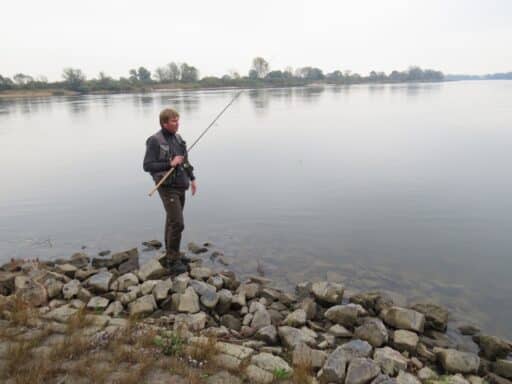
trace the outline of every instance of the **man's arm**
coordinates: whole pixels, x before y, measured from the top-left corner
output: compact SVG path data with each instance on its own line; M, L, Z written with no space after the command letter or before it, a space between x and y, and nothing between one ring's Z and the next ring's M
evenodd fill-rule
M160 149L159 145L156 139L149 137L146 142L146 151L143 163L143 167L144 171L149 172L155 172L166 171L171 168L169 161L162 161L159 159Z

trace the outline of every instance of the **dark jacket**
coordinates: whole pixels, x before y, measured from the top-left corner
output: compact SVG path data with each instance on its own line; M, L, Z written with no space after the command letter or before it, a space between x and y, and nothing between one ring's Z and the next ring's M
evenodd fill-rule
M179 189L188 189L189 185L189 180L195 180L193 168L188 161L188 155L185 140L184 142L178 134L173 134L162 128L161 130L148 138L146 142L146 151L143 164L143 169L151 174L156 184L167 171L171 169L170 160L176 156L180 155L185 157L185 162L177 167L163 185ZM167 145L161 145L158 134L162 135Z

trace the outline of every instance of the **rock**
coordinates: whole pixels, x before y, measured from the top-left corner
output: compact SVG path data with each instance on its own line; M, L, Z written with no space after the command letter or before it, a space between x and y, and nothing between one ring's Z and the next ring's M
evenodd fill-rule
M432 329L444 332L446 331L449 316L449 312L444 308L438 305L431 303L417 303L410 308L425 315L425 329Z
M186 273L178 275L174 278L173 285L173 292L178 293L184 293L190 281L190 278L187 273Z
M113 262L112 258L94 257L92 260L91 264L93 268L99 269L104 268L110 269L115 267L114 260Z
M114 301L108 306L104 312L105 315L107 315L115 317L119 316L123 311L124 310L123 306L120 301Z
M419 338L417 334L413 332L405 330L395 330L393 338L393 343L396 348L401 351L407 351L412 352L416 351L417 346L419 342Z
M364 357L368 357L371 352L372 348L367 342L359 340L354 340L336 348L328 357L324 365L318 374L318 377L321 383L343 383L345 379L345 375L347 364L354 359Z
M404 357L397 351L389 347L385 347L376 349L374 355L373 359L379 364L383 373L388 375L395 376L401 370L406 370L407 368L408 360Z
M70 317L76 313L77 309L73 308L69 305L63 305L65 306L58 307L43 315L43 318L50 320L56 321L60 323L64 323L68 321Z
M122 291L126 291L130 286L134 286L139 284L139 280L137 276L133 273L126 273L118 278L116 281L117 283L117 290Z
M90 290L95 293L105 293L109 291L110 284L113 278L113 274L107 271L103 271L94 275L89 278L87 284Z
M220 319L220 324L224 326L229 329L234 329L232 330L240 331L242 325L240 319L230 314L224 314Z
M48 295L48 298L51 299L59 297L61 295L62 289L64 284L60 281L57 280L53 278L49 278L44 284L46 290Z
M371 382L380 372L380 367L374 362L370 359L366 358L355 358L349 364L345 380L345 384L366 384Z
M277 371L286 372L290 374L294 371L292 369L285 360L277 356L267 353L263 352L258 354L251 357L251 364L256 366L272 374Z
M143 244L144 246L156 249L160 249L162 247L162 243L160 241L156 240L148 240L150 241L146 241L142 242L142 246Z
M275 345L277 342L277 331L275 326L273 325L270 325L263 327L256 331L255 338L264 342L269 345Z
M74 266L79 269L86 268L90 262L90 258L86 254L82 252L77 252L79 253L74 253L71 257L70 263Z
M219 276L223 279L224 285L224 287L229 290L234 291L239 287L240 283L237 279L235 273L231 271L224 271L219 274Z
M94 268L88 267L84 269L77 270L74 277L80 281L84 281L85 280L91 276L99 272L98 271L98 270Z
M102 311L106 309L109 303L109 300L105 298L97 296L95 296L90 299L87 305L87 308L93 310L100 310Z
M60 264L56 266L56 270L60 273L65 275L71 278L73 278L77 270L77 268L75 265L67 263L63 264Z
M335 323L350 327L354 326L356 324L358 316L358 311L355 306L345 305L337 305L330 308L325 312L324 316L331 321Z
M241 360L245 360L255 352L253 349L246 347L234 344L223 342L218 342L214 345L217 352L226 354L237 358Z
M209 292L211 293L215 293L216 292L216 288L212 285L206 283L202 281L194 280L190 280L189 282L189 286L193 288L196 293L200 296L204 295Z
M497 360L497 361L494 365L494 372L499 375L508 379L512 379L512 360L506 360L500 359L502 360Z
M480 358L475 354L466 352L462 352L454 349L446 349L440 348L435 351L436 355L439 361L445 370L450 373L461 373L465 374L474 373L478 372L478 369L480 365Z
M80 287L78 291L78 294L76 295L77 299L85 303L89 301L92 297L92 294L86 289L82 287Z
M222 372L217 373L212 376L209 377L206 381L207 384L242 384L241 380L235 376L231 375L229 372L225 371L220 371Z
M16 275L14 273L0 270L0 295L6 296L12 294L14 291L14 283Z
M422 333L424 329L425 320L425 316L423 314L416 311L395 306L382 310L379 316L383 319L385 323L395 328L400 329L404 329Z
M208 283L216 288L216 290L218 290L222 289L223 285L223 279L219 276L210 276L207 281Z
M474 335L480 332L480 329L477 327L473 325L469 324L463 324L458 327L458 329L461 333L463 335Z
M48 302L48 296L47 292L45 288L42 284L37 282L26 276L19 275L15 277L14 282L16 295L26 301L31 305L37 307L44 305Z
M111 250L103 250L99 252L98 251L98 256L106 256L110 254L111 252Z
M257 330L266 326L271 325L271 318L269 313L266 309L262 309L255 312L251 324L252 327Z
M207 315L203 312L199 312L195 314L178 314L175 319L174 330L178 330L183 326L187 329L196 332L203 330L205 328L207 321Z
M216 307L215 308L216 312L221 315L227 313L231 307L232 295L231 291L230 291L226 289L222 289L218 292L219 300Z
M122 262L117 268L120 274L125 274L131 272L133 272L139 269L139 258L138 251L136 252L130 252L129 257L126 261Z
M77 296L79 291L81 287L81 285L79 281L75 279L63 285L62 290L63 295L64 299L69 300Z
M219 295L215 292L208 290L200 297L200 302L206 307L210 309L211 309L215 308L219 301Z
M128 308L131 316L136 316L136 317L149 315L158 307L155 301L154 296L150 294L151 295L145 295L130 303L129 302Z
M143 281L155 279L159 279L163 277L168 273L166 269L162 266L158 260L152 259L141 266L138 272L138 276L141 281Z
M169 277L169 279L157 281L159 282L154 286L153 290L153 294L157 302L160 302L166 299L169 295L172 289L173 285L171 280Z
M387 295L380 292L364 292L350 296L350 302L362 305L366 309L374 316L379 314L382 309L388 308L394 305L393 300Z
M235 357L222 353L216 353L212 358L213 363L217 366L226 369L234 371L236 371L240 369L242 361L239 359Z
M309 367L316 369L321 368L324 364L327 358L327 353L323 351L312 349L305 343L302 343L297 345L293 351L292 357L293 365L295 366L299 365Z
M421 384L421 381L415 376L411 374L404 371L400 371L397 377L397 384Z
M181 312L194 313L199 312L200 309L199 304L199 300L198 296L192 287L188 287L182 295L181 293L179 300L178 311Z
M422 381L432 380L438 378L438 374L430 368L428 367L424 367L417 372L418 378Z
M298 283L296 286L296 292L299 297L307 297L312 291L312 283L308 281L306 281L304 282Z
M308 320L312 320L316 318L318 310L318 306L314 300L314 299L308 297L304 299L303 299L301 303L300 304L300 308L304 310L306 314L306 319Z
M126 305L136 300L140 293L140 287L138 286L132 286L128 288L128 292L124 294L123 294L119 297L119 301L124 305Z
M485 335L478 335L473 337L473 339L480 347L483 356L490 360L495 360L498 358L505 358L508 354L512 352L512 347L510 343L506 341L495 336Z
M273 383L274 379L274 375L267 371L256 366L252 364L246 368L245 373L250 383L265 384L269 384Z
M295 348L299 343L305 343L311 346L315 346L315 338L299 329L287 326L282 326L278 328L279 338L280 336L282 343L286 348L291 349Z
M148 281L143 282L140 287L141 293L143 295L147 295L152 293L154 288L161 280L146 280Z
M376 318L369 318L361 326L356 328L354 335L355 337L368 342L374 347L379 347L388 343L388 333L386 328L380 319Z
M371 383L372 384L397 384L396 379L383 374L379 374Z
M249 326L253 318L253 314L249 313L248 313L244 316L242 324L245 326Z
M239 292L243 292L244 293L246 298L248 299L252 299L259 295L261 288L262 287L258 284L254 283L246 283L240 285L237 291Z
M306 322L306 314L305 310L301 309L297 309L286 317L284 321L284 325L287 325L293 327L299 327L303 326Z
M213 272L210 268L204 267L195 267L197 268L192 268L190 274L192 278L200 280L207 280L213 273Z
M335 324L328 329L328 333L331 334L336 337L347 338L353 337L352 336L352 332L351 332L341 325L337 324Z
M486 383L495 384L512 384L512 381L508 380L497 375L489 372L486 376Z
M340 304L343 297L344 287L342 284L326 282L317 282L313 284L311 288L312 292L316 299L322 302L332 304Z
M196 254L198 254L208 252L208 250L206 247L202 247L193 242L189 242L191 243L188 243L188 250L193 253Z
M435 362L437 359L434 353L427 348L426 345L420 342L417 347L416 349L416 353L422 358L431 362Z

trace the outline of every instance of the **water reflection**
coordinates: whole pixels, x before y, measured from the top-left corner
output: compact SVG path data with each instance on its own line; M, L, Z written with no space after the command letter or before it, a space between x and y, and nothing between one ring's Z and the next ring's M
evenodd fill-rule
M66 97L65 99L65 103L69 111L75 117L79 117L87 113L90 107L90 102L88 99L81 96L77 96L79 97Z

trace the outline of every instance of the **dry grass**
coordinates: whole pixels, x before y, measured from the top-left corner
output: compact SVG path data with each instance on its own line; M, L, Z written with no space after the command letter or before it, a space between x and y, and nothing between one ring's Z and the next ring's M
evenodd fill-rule
M18 295L13 295L3 302L0 308L0 313L5 314L7 318L13 326L27 326L31 325L38 316L38 311L32 306L28 302Z
M87 313L85 307L77 310L77 312L70 316L67 322L67 327L66 334L71 335L82 329L91 325L93 320L89 317L87 317Z
M193 343L186 349L192 359L201 362L209 362L214 355L218 352L216 346L217 338L210 336L206 337L202 337L201 341Z
M302 361L294 365L293 370L293 374L291 379L294 384L309 384L313 382L314 372L309 362L305 361Z

